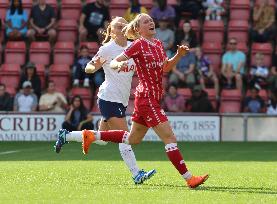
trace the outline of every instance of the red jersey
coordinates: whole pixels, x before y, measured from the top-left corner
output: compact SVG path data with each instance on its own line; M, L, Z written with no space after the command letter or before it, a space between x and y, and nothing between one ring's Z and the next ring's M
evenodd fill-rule
M136 65L136 70L138 75L139 81L139 85L137 86L135 95L138 97L142 97L153 98L159 101L162 99L163 91L162 85L163 67L164 63L166 59L166 54L162 44L159 40L155 39L152 42L144 38L140 38L133 42L124 52L124 56L128 59L132 57Z

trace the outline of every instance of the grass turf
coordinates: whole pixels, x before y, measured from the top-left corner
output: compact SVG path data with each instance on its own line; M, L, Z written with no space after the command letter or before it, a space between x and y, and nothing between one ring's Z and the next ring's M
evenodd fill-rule
M53 152L53 142L0 142L0 203L104 203L122 203L126 204L133 203L172 203L176 204L183 203L254 203L277 203L277 143L179 143L179 146L190 169L194 174L202 174L207 172L211 175L204 185L195 190L188 189L178 173L168 161L162 143L142 143L134 148L139 166L146 169L155 168L158 173L150 180L141 185L134 185L129 172L120 157L117 145L99 146L93 145L88 156L82 155L80 143L71 143L65 146L61 153L57 154Z

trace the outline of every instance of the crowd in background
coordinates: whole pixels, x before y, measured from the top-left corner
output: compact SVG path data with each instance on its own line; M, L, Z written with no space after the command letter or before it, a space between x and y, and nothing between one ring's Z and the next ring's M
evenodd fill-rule
M267 67L264 62L264 53L256 53L254 62L250 64L246 53L237 48L238 39L234 38L227 39L228 48L222 56L221 67L213 67L213 61L206 56L201 47L202 43L202 34L197 34L192 28L190 19L198 19L201 25L205 21L228 21L228 14L227 5L230 1L218 0L208 0L204 1L196 0L177 1L177 6L168 5L167 0L156 0L150 10L140 4L139 0L131 0L123 18L130 22L138 13L148 13L154 20L156 24L156 38L162 41L168 58L172 57L176 51L177 45L184 44L190 46L190 52L180 60L176 66L166 77L166 92L163 103L164 111L175 112L217 112L221 89L238 89L243 95L241 111L244 112L277 114L277 65L276 56L272 57L272 67ZM86 126L91 119L88 114L89 110L83 105L82 98L74 95L69 104L67 96L55 90L55 83L49 79L46 89L42 90L41 82L36 72L36 65L29 61L24 67L18 85L18 92L13 98L6 90L5 84L0 84L0 111L14 111L25 112L38 111L67 112L66 121L63 125L66 129L74 130ZM12 0L4 20L5 34L5 41L24 40L29 43L38 40L48 40L52 47L57 40L57 29L56 25L58 17L57 13L51 5L47 4L47 0L37 0L31 10L29 16L23 8L21 0ZM78 26L78 42L95 41L100 44L103 39L103 34L111 18L108 0L97 0L91 3L84 3ZM275 8L271 6L267 0L261 0L259 4L254 4L249 37L249 41L262 43L269 42L275 45ZM88 47L84 45L78 49L72 71L72 87L98 88L104 80L103 71L99 71L92 75L87 75L84 71L85 66L91 58ZM212 104L206 91L207 87L215 90L216 98L216 103ZM190 88L192 95L186 99L178 90L183 88ZM259 96L259 90L266 89L270 100L266 101Z

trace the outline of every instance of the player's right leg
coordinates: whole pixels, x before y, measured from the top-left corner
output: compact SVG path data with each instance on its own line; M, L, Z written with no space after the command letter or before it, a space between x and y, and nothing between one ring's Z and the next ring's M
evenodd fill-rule
M154 127L153 128L155 132L165 144L165 147L168 158L178 171L182 177L186 180L187 184L190 188L195 188L200 185L204 183L208 178L208 174L201 176L194 176L189 172L185 163L182 155L177 146L177 142L171 127L168 121L164 121L166 122L161 123Z

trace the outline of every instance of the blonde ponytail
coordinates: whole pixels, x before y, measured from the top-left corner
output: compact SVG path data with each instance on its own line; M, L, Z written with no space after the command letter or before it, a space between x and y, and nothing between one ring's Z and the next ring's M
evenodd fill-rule
M102 45L106 44L107 43L111 40L111 23L109 23L108 28L107 26L106 32L102 33L105 34L105 37L103 41L102 40Z
M128 39L136 40L136 39L140 38L140 34L138 32L140 17L144 14L140 14L136 16L134 20L133 20L129 23L123 28L123 31L125 35Z

